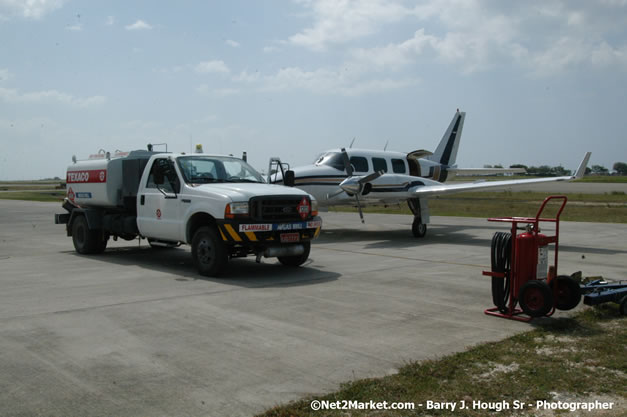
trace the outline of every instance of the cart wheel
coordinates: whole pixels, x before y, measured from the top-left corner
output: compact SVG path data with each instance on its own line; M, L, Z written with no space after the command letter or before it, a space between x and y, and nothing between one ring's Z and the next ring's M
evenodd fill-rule
M557 309L562 310L570 310L576 307L581 300L581 290L579 284L574 279L569 276L558 276L557 275L553 293L555 297L555 304Z
M539 317L547 315L551 311L553 303L551 291L548 285L544 281L536 280L530 280L521 287L519 303L523 311L528 315L532 317Z
M627 296L624 296L620 302L620 313L623 315L627 315Z

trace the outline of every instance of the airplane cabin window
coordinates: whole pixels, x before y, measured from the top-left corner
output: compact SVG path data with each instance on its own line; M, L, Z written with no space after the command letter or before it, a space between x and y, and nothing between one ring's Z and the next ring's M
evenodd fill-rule
M387 164L386 160L382 158L372 158L373 166L375 172L379 171L383 170L382 171L386 172L388 171Z
M366 158L364 157L356 156L352 156L354 157L350 157L350 162L353 167L355 172L368 172L368 162Z
M394 173L399 173L403 174L406 173L406 169L404 161L400 159L393 159L391 160L392 164L392 168Z

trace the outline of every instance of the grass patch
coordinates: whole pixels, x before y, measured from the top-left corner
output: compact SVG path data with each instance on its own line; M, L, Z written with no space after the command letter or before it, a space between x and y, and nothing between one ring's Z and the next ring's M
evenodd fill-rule
M627 176L614 176L597 175L593 176L586 176L581 179L573 181L575 182L582 182L605 183L627 183Z
M64 198L66 194L65 190L61 190L57 191L35 192L34 191L0 192L0 199L13 200L38 201L41 202L61 202Z
M447 216L476 217L535 216L542 201L547 197L547 193L533 192L519 192L504 191L500 192L477 192L429 198L430 215ZM568 202L560 218L566 221L578 221L620 223L627 223L627 197L620 193L604 194L567 194ZM368 207L364 209L365 213L412 214L406 204L385 207ZM545 216L553 216L556 212L557 205L552 202L546 207ZM352 212L354 208L337 206L330 209L336 211Z
M470 409L450 411L427 410L418 406L430 400L448 402L465 400L467 404L473 401L497 402L506 401L511 404L516 400L534 404L538 400L555 401L614 401L614 412L602 415L623 416L627 411L627 318L620 316L615 304L607 304L598 308L585 310L574 318L567 318L538 320L536 329L497 342L481 344L466 351L438 359L411 363L400 368L398 374L379 378L364 379L342 384L339 391L326 395L309 397L286 405L276 407L260 415L264 417L313 416L413 416L430 415L480 416L491 415L507 416L535 415L536 407L528 408L523 412L513 410L495 411ZM362 401L413 402L417 408L411 411L311 410L310 404L313 399L333 401L351 400ZM583 412L587 415L598 415L594 412Z

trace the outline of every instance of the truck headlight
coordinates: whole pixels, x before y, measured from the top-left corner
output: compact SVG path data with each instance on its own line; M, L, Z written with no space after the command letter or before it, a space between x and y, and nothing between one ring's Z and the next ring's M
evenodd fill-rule
M225 210L225 218L246 217L249 213L249 202L233 202L227 204Z
M318 214L318 203L316 199L312 197L311 200L311 216L317 216Z

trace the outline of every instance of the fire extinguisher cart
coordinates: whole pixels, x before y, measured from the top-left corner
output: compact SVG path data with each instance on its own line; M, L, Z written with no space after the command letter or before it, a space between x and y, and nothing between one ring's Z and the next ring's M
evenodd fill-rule
M559 218L567 202L567 196L549 196L542 203L535 217L513 217L489 218L488 221L495 222L511 223L511 233L496 232L493 238L491 250L492 271L483 271L483 275L492 277L492 294L495 307L486 309L485 314L521 321L528 322L534 317L551 316L556 309L569 310L578 305L581 299L579 284L569 276L558 276L559 232ZM561 200L561 204L554 218L546 218L541 215L550 200ZM555 234L550 236L541 233L540 223L554 223ZM554 254L553 265L548 266L548 251L550 243L554 245ZM522 228L518 225L523 225L524 233L515 234Z

